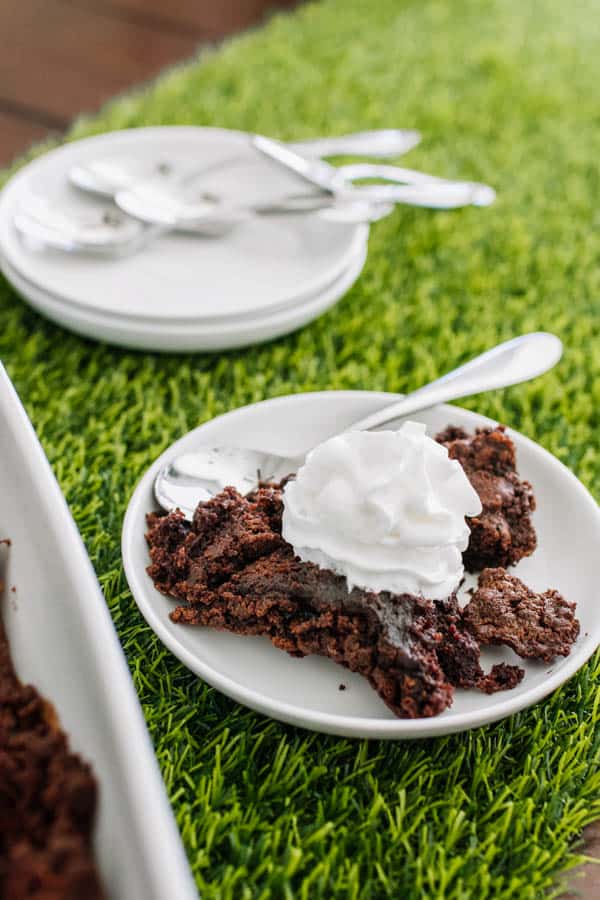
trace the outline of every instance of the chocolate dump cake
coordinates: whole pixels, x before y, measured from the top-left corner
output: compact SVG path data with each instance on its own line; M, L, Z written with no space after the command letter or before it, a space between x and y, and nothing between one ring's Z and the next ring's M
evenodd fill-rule
M12 900L97 900L104 897L92 851L92 834L97 802L97 784L89 765L69 750L67 737L61 729L54 708L31 686L22 684L15 673L6 634L0 616L0 897Z
M345 577L309 561L302 561L282 536L283 484L264 485L244 498L231 487L198 506L191 524L178 512L149 514L147 539L150 550L149 574L158 590L182 603L170 613L173 622L202 625L239 634L268 636L274 645L295 656L323 655L365 676L394 714L408 718L438 715L451 704L455 687L476 688L488 693L515 687L525 674L522 667L501 663L485 674L480 666L480 644L504 643L526 658L550 659L569 650L579 631L571 606L555 592L537 596L501 567L533 551L535 536L529 515L535 506L530 486L516 475L514 445L500 428L481 431L470 437L458 429L448 429L437 438L460 461L482 501L482 513L470 521L473 536L464 557L470 569L491 558L497 568L483 572L480 586L463 612L454 593L442 600L411 594L350 588Z

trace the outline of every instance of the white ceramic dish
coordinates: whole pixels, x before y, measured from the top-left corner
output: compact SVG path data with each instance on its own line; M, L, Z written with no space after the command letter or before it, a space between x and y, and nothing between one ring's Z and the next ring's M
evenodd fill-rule
M4 370L0 364L0 538L11 538L3 612L17 673L23 681L31 682L54 704L74 750L91 762L99 782L99 812L95 836L96 855L108 897L112 900L191 900L197 896L129 672L95 575L74 522L34 432Z
M5 186L0 196L0 251L11 267L29 282L81 310L157 323L188 322L231 322L241 316L271 313L291 307L325 288L338 278L366 245L369 226L334 223L314 215L255 219L238 227L225 237L213 239L174 234L162 236L133 256L111 260L47 250L36 252L25 246L13 226L13 215L31 194L80 215L95 214L107 204L72 187L66 178L71 165L93 159L122 157L137 158L141 171L156 159L166 159L182 171L214 167L194 183L237 202L250 203L307 189L299 180L262 157L249 146L247 134L221 129L190 127L158 127L115 132L70 143L48 153L21 169ZM232 161L223 169L214 169L216 162Z
M323 313L337 302L353 285L361 273L366 257L366 248L363 248L340 277L320 293L291 309L230 324L217 324L145 323L77 308L42 290L30 283L11 267L5 259L0 258L0 269L19 294L36 310L67 329L91 338L136 349L166 352L193 352L222 350L245 346L279 337L300 328Z
M315 444L397 399L391 394L363 392L327 392L283 397L242 408L204 424L173 444L144 475L131 499L123 527L122 549L127 579L140 610L158 636L184 664L222 692L257 711L289 723L341 735L372 738L419 738L452 733L496 721L540 700L569 678L590 656L600 641L597 549L600 544L600 509L573 474L539 445L515 432L510 432L517 446L519 472L533 483L538 505L534 518L540 544L534 555L520 563L515 572L534 589L556 588L576 603L582 632L570 655L549 665L519 661L527 673L518 688L488 696L477 691L457 690L453 706L438 717L418 720L397 720L364 679L321 657L295 659L274 648L266 638L245 637L174 624L168 617L174 603L156 591L146 573L148 555L144 538L146 513L155 507L151 485L158 470L171 456L190 451L203 442L265 448L291 455L299 448ZM472 429L491 421L456 406L442 406L416 416L433 434L451 422ZM517 662L511 650L484 651L482 663L486 668L499 661ZM340 693L340 681L348 687Z

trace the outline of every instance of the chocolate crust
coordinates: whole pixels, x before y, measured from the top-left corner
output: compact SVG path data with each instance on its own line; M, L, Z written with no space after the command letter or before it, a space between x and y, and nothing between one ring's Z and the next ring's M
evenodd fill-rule
M531 484L518 476L516 469L516 452L514 444L502 426L477 430L472 436L461 428L451 426L436 436L436 440L447 448L450 457L461 463L472 485L479 495L483 507L480 516L467 519L471 532L469 545L462 558L467 571L477 572L487 567L505 567L515 565L518 561L534 552L538 540L530 517L536 506Z

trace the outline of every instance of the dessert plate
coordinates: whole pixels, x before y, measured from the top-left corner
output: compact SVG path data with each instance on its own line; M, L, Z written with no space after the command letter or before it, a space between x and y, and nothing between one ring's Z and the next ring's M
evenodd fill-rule
M23 682L31 682L54 705L73 750L91 763L99 783L99 804L95 835L95 853L107 896L116 900L193 900L197 895L127 665L96 577L75 524L27 416L3 368L0 363L0 539L11 539L2 612L17 673Z
M207 442L265 448L287 455L312 442L316 444L397 399L396 395L366 392L325 392L282 397L241 408L202 425L168 448L143 476L131 499L123 526L122 549L127 580L143 616L166 646L192 671L227 695L257 711L292 724L334 734L365 738L420 738L452 733L494 722L542 699L577 671L600 643L597 548L600 544L600 509L583 485L558 460L534 442L516 432L509 431L517 447L519 474L532 482L537 501L534 518L539 544L535 553L512 570L536 591L554 587L576 604L582 631L569 656L548 665L519 660L509 649L484 650L481 664L487 672L495 662L519 663L527 672L521 684L512 690L488 696L480 692L457 689L453 706L435 718L411 720L396 719L363 678L326 659L317 657L293 658L272 646L267 638L244 637L170 622L169 613L176 603L157 592L145 570L149 562L145 538L145 513L155 508L152 487L157 470L173 457ZM459 407L446 405L413 416L434 434L450 423L472 429L496 423Z
M31 283L21 275L4 259L0 258L0 270L18 293L37 311L66 328L90 338L135 349L168 352L194 352L224 350L270 340L296 330L321 315L347 293L361 273L366 257L366 246L336 280L321 292L306 298L305 302L292 308L254 317L248 321L244 319L226 323L197 323L165 322L161 324L145 322L132 318L118 317L73 306Z
M13 224L14 215L32 196L82 219L98 218L107 203L71 187L67 175L73 165L95 159L136 158L142 173L163 158L178 171L199 173L193 183L194 189L215 192L227 200L248 204L306 190L298 179L263 158L250 146L248 134L216 128L178 127L134 129L92 137L56 148L20 170L5 186L0 197L0 253L14 270L34 285L78 309L159 324L175 322L235 322L240 316L261 315L294 306L331 285L366 246L369 226L335 223L311 214L286 217L261 217L242 224L225 237L204 239L184 234L163 234L136 254L118 259L106 259L49 250L35 251L24 245Z

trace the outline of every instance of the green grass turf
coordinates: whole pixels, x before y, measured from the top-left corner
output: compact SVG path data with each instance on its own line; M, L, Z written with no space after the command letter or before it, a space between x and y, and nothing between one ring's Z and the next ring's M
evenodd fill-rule
M446 739L413 743L360 743L288 728L243 709L200 682L164 650L140 617L127 588L120 562L119 537L123 512L136 481L156 455L190 428L236 406L285 393L328 388L409 390L500 340L531 329L552 329L566 342L565 358L554 371L534 383L464 402L536 439L571 467L596 496L600 496L600 458L597 435L600 400L600 148L598 20L596 3L504 1L331 0L273 20L267 28L240 37L75 125L72 137L143 124L196 123L257 130L287 138L397 125L420 127L426 139L405 162L441 174L489 181L500 192L494 208L446 213L401 209L373 228L369 258L360 281L335 309L299 333L262 347L213 356L158 356L112 349L69 335L35 315L0 282L0 352L38 431L87 544L126 652L198 885L205 898L534 898L556 889L558 872L575 863L574 841L586 823L600 816L598 700L600 665L597 658L549 700L500 724Z

